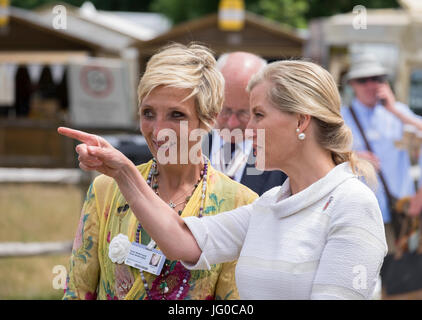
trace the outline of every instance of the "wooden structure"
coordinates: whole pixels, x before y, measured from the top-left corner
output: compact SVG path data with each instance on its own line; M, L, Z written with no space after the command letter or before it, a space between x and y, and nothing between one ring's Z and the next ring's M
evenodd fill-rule
M63 30L55 28L52 22L54 16L51 12L37 13L12 7L9 10L9 24L0 35L0 69L5 66L13 68L16 75L9 81L14 88L14 97L12 103L4 103L0 98L0 167L33 167L48 168L77 166L73 142L57 134L56 130L59 125L69 125L69 93L67 79L68 64L73 58L90 57L104 57L126 60L128 51L137 50L131 47L135 40L130 36L79 18L75 10L69 8L67 14L68 28ZM53 81L53 67L60 67L62 73L58 81ZM137 54L132 54L129 62L134 65L133 72L137 74ZM38 75L34 81L31 71L31 67L36 67ZM114 132L104 130L108 135Z
M369 51L374 53L380 58L380 62L389 70L390 80L393 86L398 100L408 104L418 113L422 113L422 6L419 0L398 0L402 8L396 9L366 9L362 8L346 14L341 14L326 18L314 20L310 24L310 35L305 51L305 56L309 57L325 66L333 75L339 84L344 84L343 78L349 67L351 55L364 51Z
M143 42L136 45L139 49L140 55L140 65L142 70L150 57L161 47L171 42L177 42L186 44L192 41L196 41L204 44L210 47L218 57L221 53L236 51L245 51L257 54L270 61L295 57L302 57L302 53L305 40L292 29L286 26L271 21L261 16L249 12L245 12L244 28L236 32L229 32L220 30L218 26L218 14L214 13L201 18L177 25L167 32L149 41Z

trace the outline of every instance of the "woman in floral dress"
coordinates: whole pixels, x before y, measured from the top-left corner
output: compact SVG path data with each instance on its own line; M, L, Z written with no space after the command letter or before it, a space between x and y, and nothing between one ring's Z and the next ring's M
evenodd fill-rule
M212 168L208 161L201 153L201 139L194 141L187 139L196 129L205 133L211 129L223 102L224 80L215 67L215 59L209 50L200 45L192 44L188 46L176 44L166 47L151 58L138 88L140 106L139 110L141 130L155 159L136 167L155 193L181 217L214 215L252 202L258 197L255 193ZM161 272L157 275L129 266L124 262L132 242L147 246L154 243L133 214L114 179L108 175L112 167L105 167L97 170L103 173L94 180L87 193L73 247L64 299L131 299L142 300L167 299L239 299L234 276L236 261L213 265L210 270L189 271L178 261L165 260ZM59 128L59 133L67 135L81 135L81 139L95 139L94 144L104 146L109 143L99 137L65 128ZM80 165L82 169L89 170L98 164L98 160L93 157ZM161 136L168 131L176 133L165 140ZM86 148L85 143L76 148Z

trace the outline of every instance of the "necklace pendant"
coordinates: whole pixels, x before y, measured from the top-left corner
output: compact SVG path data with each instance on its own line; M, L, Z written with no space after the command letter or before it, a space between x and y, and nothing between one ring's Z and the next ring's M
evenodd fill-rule
M170 208L174 209L176 206L171 200L168 204L169 204Z

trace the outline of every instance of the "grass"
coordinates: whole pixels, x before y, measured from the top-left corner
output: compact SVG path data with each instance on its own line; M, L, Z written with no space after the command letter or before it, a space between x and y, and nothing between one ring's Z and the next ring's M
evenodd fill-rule
M73 239L77 226L85 192L76 186L66 185L40 184L0 184L0 213L1 217L0 232L0 242L20 242L67 241ZM53 273L53 266L62 265L68 269L68 255L58 255L46 256L7 258L0 258L0 299L61 299L64 290L54 289L52 283L57 274Z
M30 257L8 258L0 259L0 281L2 284L0 287L0 299L5 300L12 300L16 299L23 300L31 299L42 300L52 300L61 299L63 295L63 289L53 289L53 280L58 274L53 273L54 266L62 265L68 270L68 256L44 256Z

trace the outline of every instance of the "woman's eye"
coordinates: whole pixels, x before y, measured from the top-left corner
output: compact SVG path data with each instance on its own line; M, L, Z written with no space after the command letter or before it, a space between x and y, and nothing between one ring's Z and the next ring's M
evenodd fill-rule
M142 110L142 115L145 117L152 117L152 113L151 110L144 110L143 112Z
M142 116L146 118L152 118L153 115L151 111L149 110L143 110L142 112Z
M172 117L175 118L179 118L184 117L184 114L180 112L176 111L175 111L173 112L172 113Z

